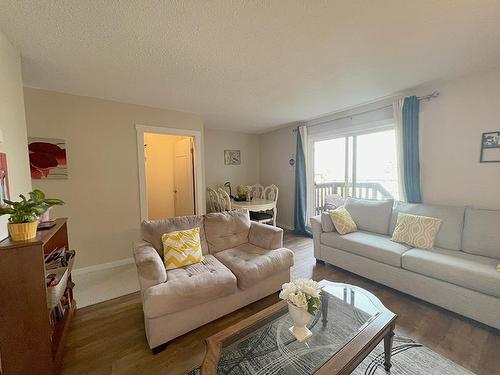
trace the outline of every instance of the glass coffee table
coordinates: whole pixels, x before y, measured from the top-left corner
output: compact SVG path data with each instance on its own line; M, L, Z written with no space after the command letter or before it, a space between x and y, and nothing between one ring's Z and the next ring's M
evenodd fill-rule
M323 280L318 284L323 288L322 305L308 325L313 334L310 338L303 342L298 342L288 329L293 323L288 313L287 301L282 301L212 336L207 339L207 352L201 368L201 375L269 374L292 375L330 374L350 374L372 350L383 340L385 353L384 364L387 371L391 366L391 354L396 315L382 305L379 299L366 290L355 286Z

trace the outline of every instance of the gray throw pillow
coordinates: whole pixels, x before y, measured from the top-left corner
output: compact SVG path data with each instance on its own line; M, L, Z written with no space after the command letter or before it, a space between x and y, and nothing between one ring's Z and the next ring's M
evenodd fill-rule
M338 194L330 194L325 197L325 203L323 207L323 211L328 211L333 210L344 205L345 203L345 198Z
M331 232L335 231L335 228L332 220L331 217L327 211L326 212L322 212L321 217L321 223L323 232Z

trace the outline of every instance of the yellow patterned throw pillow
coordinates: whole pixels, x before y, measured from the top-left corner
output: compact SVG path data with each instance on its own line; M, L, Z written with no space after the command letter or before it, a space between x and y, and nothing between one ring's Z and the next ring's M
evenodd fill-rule
M166 270L170 270L201 262L203 259L200 237L200 227L196 227L191 229L177 231L166 233L162 235L162 240L164 251L164 262Z
M434 244L435 239L440 227L442 220L440 219L430 217L413 215L402 213L398 213L397 223L394 231L391 240L395 242L404 243L411 246L423 249L432 249Z
M338 233L342 235L356 231L357 231L357 227L350 214L345 207L340 207L334 210L328 212L336 229Z

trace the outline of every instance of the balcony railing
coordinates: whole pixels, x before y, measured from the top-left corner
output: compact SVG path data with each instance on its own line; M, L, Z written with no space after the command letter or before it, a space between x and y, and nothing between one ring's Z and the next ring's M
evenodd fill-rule
M390 192L383 187L379 182L357 182L354 188L351 183L346 186L345 182L328 182L324 183L314 183L314 200L315 214L317 215L322 212L325 202L326 195L337 194L347 198L348 196L367 199L388 199L393 197Z

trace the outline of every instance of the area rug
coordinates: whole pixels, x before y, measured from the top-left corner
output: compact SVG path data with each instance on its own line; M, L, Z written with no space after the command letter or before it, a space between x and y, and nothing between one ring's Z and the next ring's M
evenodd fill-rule
M469 375L474 375L473 373L438 354L426 347L408 338L402 337L396 332L393 343L392 358L392 367L390 371L386 372L383 365L384 359L384 354L383 343L379 344L365 360L356 368L352 374L357 375ZM287 372L281 368L275 368L271 370L259 371L249 370L249 367L244 365L242 360L241 364L219 367L217 375L260 375L304 375L309 374L302 369L296 369L296 372ZM237 356L241 356L245 357L245 349L251 350L243 346L239 346ZM185 375L200 375L200 369L196 368ZM254 361L258 361L258 356L255 352L250 360L255 363Z

